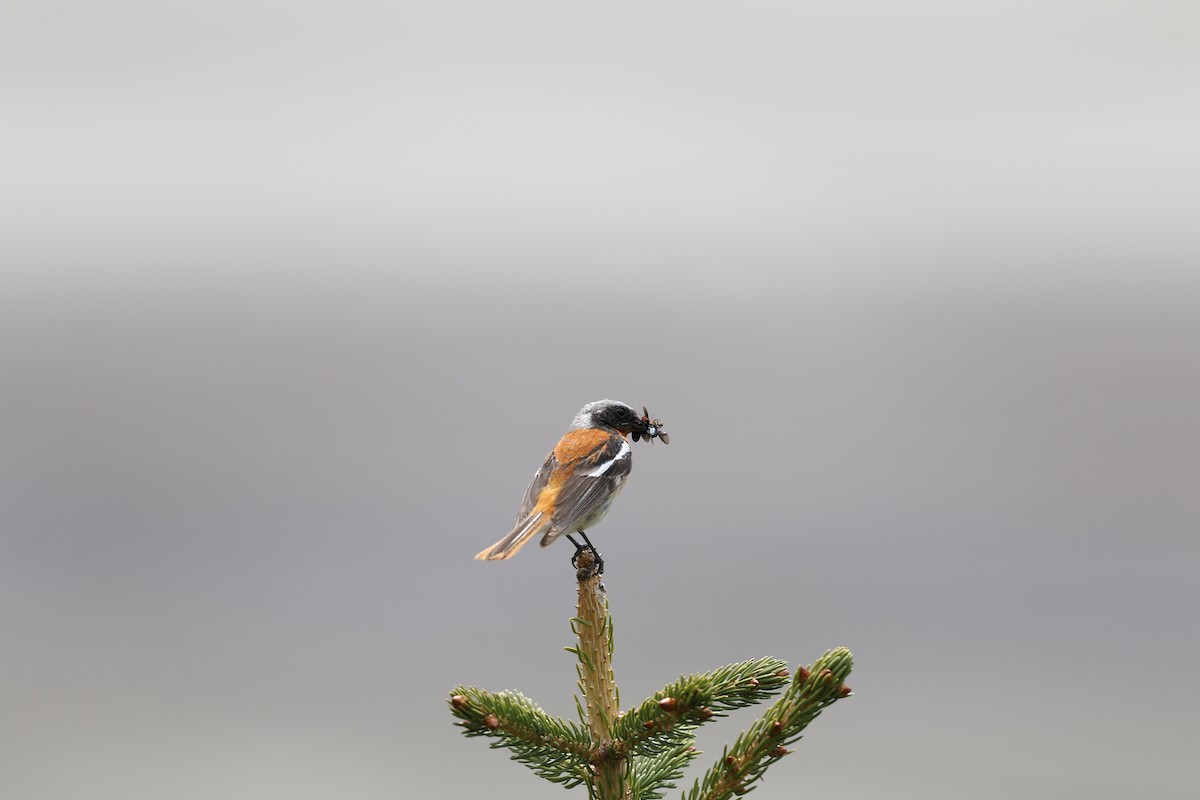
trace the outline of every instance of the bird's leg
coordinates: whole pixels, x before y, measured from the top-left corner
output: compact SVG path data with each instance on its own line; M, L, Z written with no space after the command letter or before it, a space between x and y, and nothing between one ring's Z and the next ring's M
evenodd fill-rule
M577 560L580 553L587 549L587 546L577 542L571 534L566 534L566 538L575 546L575 552L571 558L571 563L573 567L577 567Z
M583 549L589 550L595 559L595 568L597 574L604 574L604 562L601 556L589 539L584 531L578 531L579 535L584 539L585 546L576 545L577 549L577 553Z

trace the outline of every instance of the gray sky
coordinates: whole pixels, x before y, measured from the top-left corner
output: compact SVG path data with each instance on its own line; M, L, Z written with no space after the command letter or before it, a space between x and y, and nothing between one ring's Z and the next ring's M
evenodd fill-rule
M681 674L767 654L803 663L842 643L856 652L855 698L832 708L767 779L762 797L830 793L849 798L1195 797L1200 638L1195 633L1200 516L1200 106L1200 13L1194 3L279 3L26 4L0 29L0 94L4 99L0 257L0 683L0 796L24 799L99 798L560 797L561 791L452 728L444 696L458 682L525 692L554 714L572 714L570 547L529 548L509 563L475 563L470 557L506 532L527 481L580 405L605 396L649 407L673 436L671 446L637 446L631 483L593 538L606 556L625 706ZM754 717L743 714L703 732L704 765Z

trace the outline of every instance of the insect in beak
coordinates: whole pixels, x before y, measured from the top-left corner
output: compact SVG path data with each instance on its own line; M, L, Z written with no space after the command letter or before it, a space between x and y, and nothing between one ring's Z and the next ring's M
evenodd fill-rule
M661 439L664 444L669 444L669 438L667 433L662 430L662 424L660 420L656 419L651 419L647 409L644 405L641 421L648 429L643 432L634 432L632 437L635 442L639 440L641 436L652 442L655 438Z

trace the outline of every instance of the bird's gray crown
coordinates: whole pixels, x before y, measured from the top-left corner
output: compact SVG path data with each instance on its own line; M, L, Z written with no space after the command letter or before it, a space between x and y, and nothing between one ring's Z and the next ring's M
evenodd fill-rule
M638 414L632 407L622 402L606 399L591 402L585 405L576 415L571 425L573 429L594 427L627 428L630 424L638 419Z

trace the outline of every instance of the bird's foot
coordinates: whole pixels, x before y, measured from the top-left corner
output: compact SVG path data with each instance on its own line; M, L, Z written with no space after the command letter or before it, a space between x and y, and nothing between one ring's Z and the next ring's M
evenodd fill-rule
M571 560L572 566L581 571L587 570L591 574L603 575L604 571L604 562L599 553L583 531L578 534L585 540L582 544L576 541L569 533L567 537L576 548ZM581 559L582 554L587 554L586 558Z

